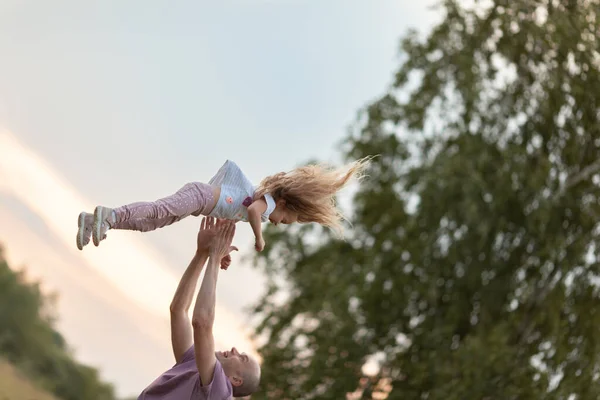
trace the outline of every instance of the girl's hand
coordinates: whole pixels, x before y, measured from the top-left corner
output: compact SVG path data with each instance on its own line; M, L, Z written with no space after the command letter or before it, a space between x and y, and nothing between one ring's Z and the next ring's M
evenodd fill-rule
M260 238L256 238L255 243L255 247L256 251L260 252L264 249L265 245L264 239L261 236Z

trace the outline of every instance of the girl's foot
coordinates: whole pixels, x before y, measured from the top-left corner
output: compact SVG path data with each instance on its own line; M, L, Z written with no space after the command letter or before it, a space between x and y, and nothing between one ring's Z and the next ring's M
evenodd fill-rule
M106 207L98 206L94 212L94 218L93 223L92 236L93 242L95 246L99 246L100 241L106 239L106 233L115 222L114 214L112 209Z
M80 212L78 219L78 230L76 240L77 247L80 251L87 245L89 244L92 235L92 231L94 219L94 214L89 213L85 212Z
M78 250L83 250L83 247L87 245L90 241L92 230L92 226L94 218L94 215L86 212L80 212L78 219L78 230L76 238L76 242Z

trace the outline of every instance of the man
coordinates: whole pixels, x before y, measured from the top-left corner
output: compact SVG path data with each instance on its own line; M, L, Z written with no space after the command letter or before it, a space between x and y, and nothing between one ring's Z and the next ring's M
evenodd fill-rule
M231 261L229 253L237 248L231 246L236 226L230 221L220 221L216 223L212 217L203 218L197 240L197 251L182 277L171 304L171 331L172 345L176 363L173 367L164 373L142 392L137 400L222 400L250 395L258 389L261 370L257 361L244 353L239 353L235 347L228 351L215 352L213 334L212 330L215 316L216 286L219 268L227 269ZM196 300L191 322L188 315L198 279L207 260L207 269Z

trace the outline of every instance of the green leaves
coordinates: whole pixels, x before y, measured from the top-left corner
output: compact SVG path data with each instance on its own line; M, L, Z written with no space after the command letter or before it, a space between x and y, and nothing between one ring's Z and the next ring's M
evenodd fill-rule
M115 399L114 388L109 384L102 382L96 369L80 364L73 360L64 339L53 327L53 318L51 318L49 297L42 295L38 283L28 282L23 271L16 272L10 269L3 257L0 250L0 352L3 357L19 367L35 382L58 398L66 400L77 400L86 399L109 400Z
M398 69L393 87L361 112L355 128L346 140L344 154L349 159L379 154L354 198L354 213L346 242L339 242L308 227L281 232L270 226L266 230L272 250L257 257L257 265L270 275L269 293L256 310L263 319L256 332L264 339L264 390L257 398L304 399L338 399L353 391L360 398L375 398L374 392L385 392L389 399L569 399L574 393L584 399L600 398L598 345L594 335L599 326L598 290L593 281L598 277L600 137L599 113L600 72L597 17L600 13L600 1L492 1L489 7L466 8L451 0L441 3L445 18L424 40L410 32L401 43L406 60ZM360 367L378 353L378 373L367 377Z

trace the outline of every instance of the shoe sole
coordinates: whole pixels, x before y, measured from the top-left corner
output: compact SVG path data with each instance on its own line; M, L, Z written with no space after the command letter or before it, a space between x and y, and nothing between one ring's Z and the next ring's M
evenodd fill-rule
M92 236L93 242L96 247L98 247L100 242L100 233L102 225L103 218L102 217L102 208L97 206L94 212L94 220L92 232Z
M78 250L83 250L84 245L85 225L85 218L86 214L87 213L83 212L79 214L78 221L78 227L77 238L76 242Z

